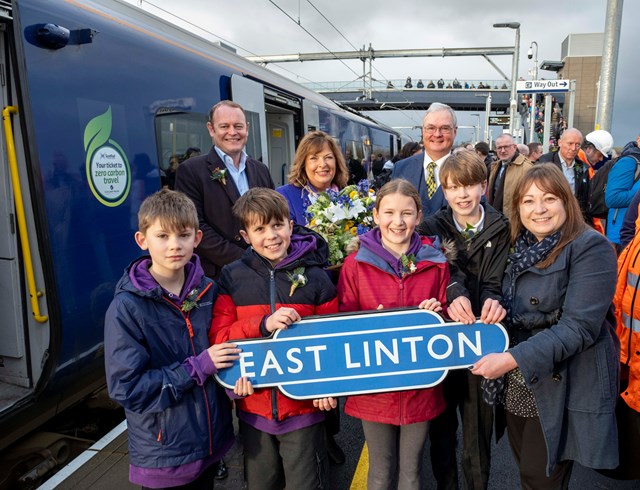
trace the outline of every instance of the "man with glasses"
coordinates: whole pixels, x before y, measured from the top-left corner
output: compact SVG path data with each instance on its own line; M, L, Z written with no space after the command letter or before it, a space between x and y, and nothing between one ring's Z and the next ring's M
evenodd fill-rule
M508 134L502 134L496 140L496 149L498 160L492 164L490 172L487 190L487 200L489 204L502 213L509 219L511 218L511 201L516 188L527 170L533 166L532 162L518 152L517 146L512 136Z
M589 182L590 178L588 165L578 157L583 141L582 133L577 128L569 128L563 132L558 142L559 150L556 152L550 152L545 154L540 157L537 163L554 163L564 174L574 194L578 201L584 218L587 223L591 222L589 215Z
M437 211L446 203L439 181L439 168L450 154L457 132L457 119L454 111L447 105L439 103L433 103L426 112L423 119L422 138L425 151L399 161L395 164L391 178L404 178L413 184L417 189L421 199L423 216L428 216L433 214Z

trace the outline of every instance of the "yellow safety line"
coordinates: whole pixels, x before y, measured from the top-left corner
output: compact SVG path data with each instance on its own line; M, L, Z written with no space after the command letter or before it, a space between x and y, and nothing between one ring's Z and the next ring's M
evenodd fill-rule
M368 449L365 441L359 461L350 486L350 490L367 490L367 476L369 463L368 458Z
M38 291L36 287L32 259L24 208L24 203L20 184L11 118L11 114L17 113L18 109L14 106L6 106L2 112L2 116L5 134L6 144L14 196L18 226L20 234L22 251L25 268L26 277L34 319L38 322L43 323L47 322L48 317L41 315L38 301L38 297L45 295L43 291Z

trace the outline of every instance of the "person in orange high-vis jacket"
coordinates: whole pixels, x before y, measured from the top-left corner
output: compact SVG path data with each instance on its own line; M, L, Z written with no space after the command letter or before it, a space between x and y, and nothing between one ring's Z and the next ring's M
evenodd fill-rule
M635 237L621 253L618 260L618 278L614 302L617 325L617 334L620 340L621 384L621 398L618 403L617 412L619 431L620 465L611 476L627 479L640 479L640 467L637 463L640 459L640 293L640 233L636 232ZM640 217L636 222L636 229L640 231Z
M580 149L578 153L578 157L584 162L588 163L587 167L590 181L594 176L596 172L586 154L584 150ZM592 225L594 229L604 235L606 234L604 226L601 221L601 219L597 218L591 217Z

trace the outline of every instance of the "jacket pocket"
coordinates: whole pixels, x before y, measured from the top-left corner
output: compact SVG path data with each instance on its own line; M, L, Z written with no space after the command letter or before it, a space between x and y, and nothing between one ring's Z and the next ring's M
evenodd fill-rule
M567 407L573 410L599 413L612 411L616 394L616 372L617 366L609 352L612 347L606 342L600 341L575 356L568 363L568 382Z

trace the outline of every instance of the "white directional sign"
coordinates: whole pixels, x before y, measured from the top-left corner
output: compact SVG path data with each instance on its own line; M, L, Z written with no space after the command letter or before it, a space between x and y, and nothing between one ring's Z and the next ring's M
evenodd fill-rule
M530 81L517 81L516 88L517 93L539 93L568 92L571 87L571 80L532 80Z

